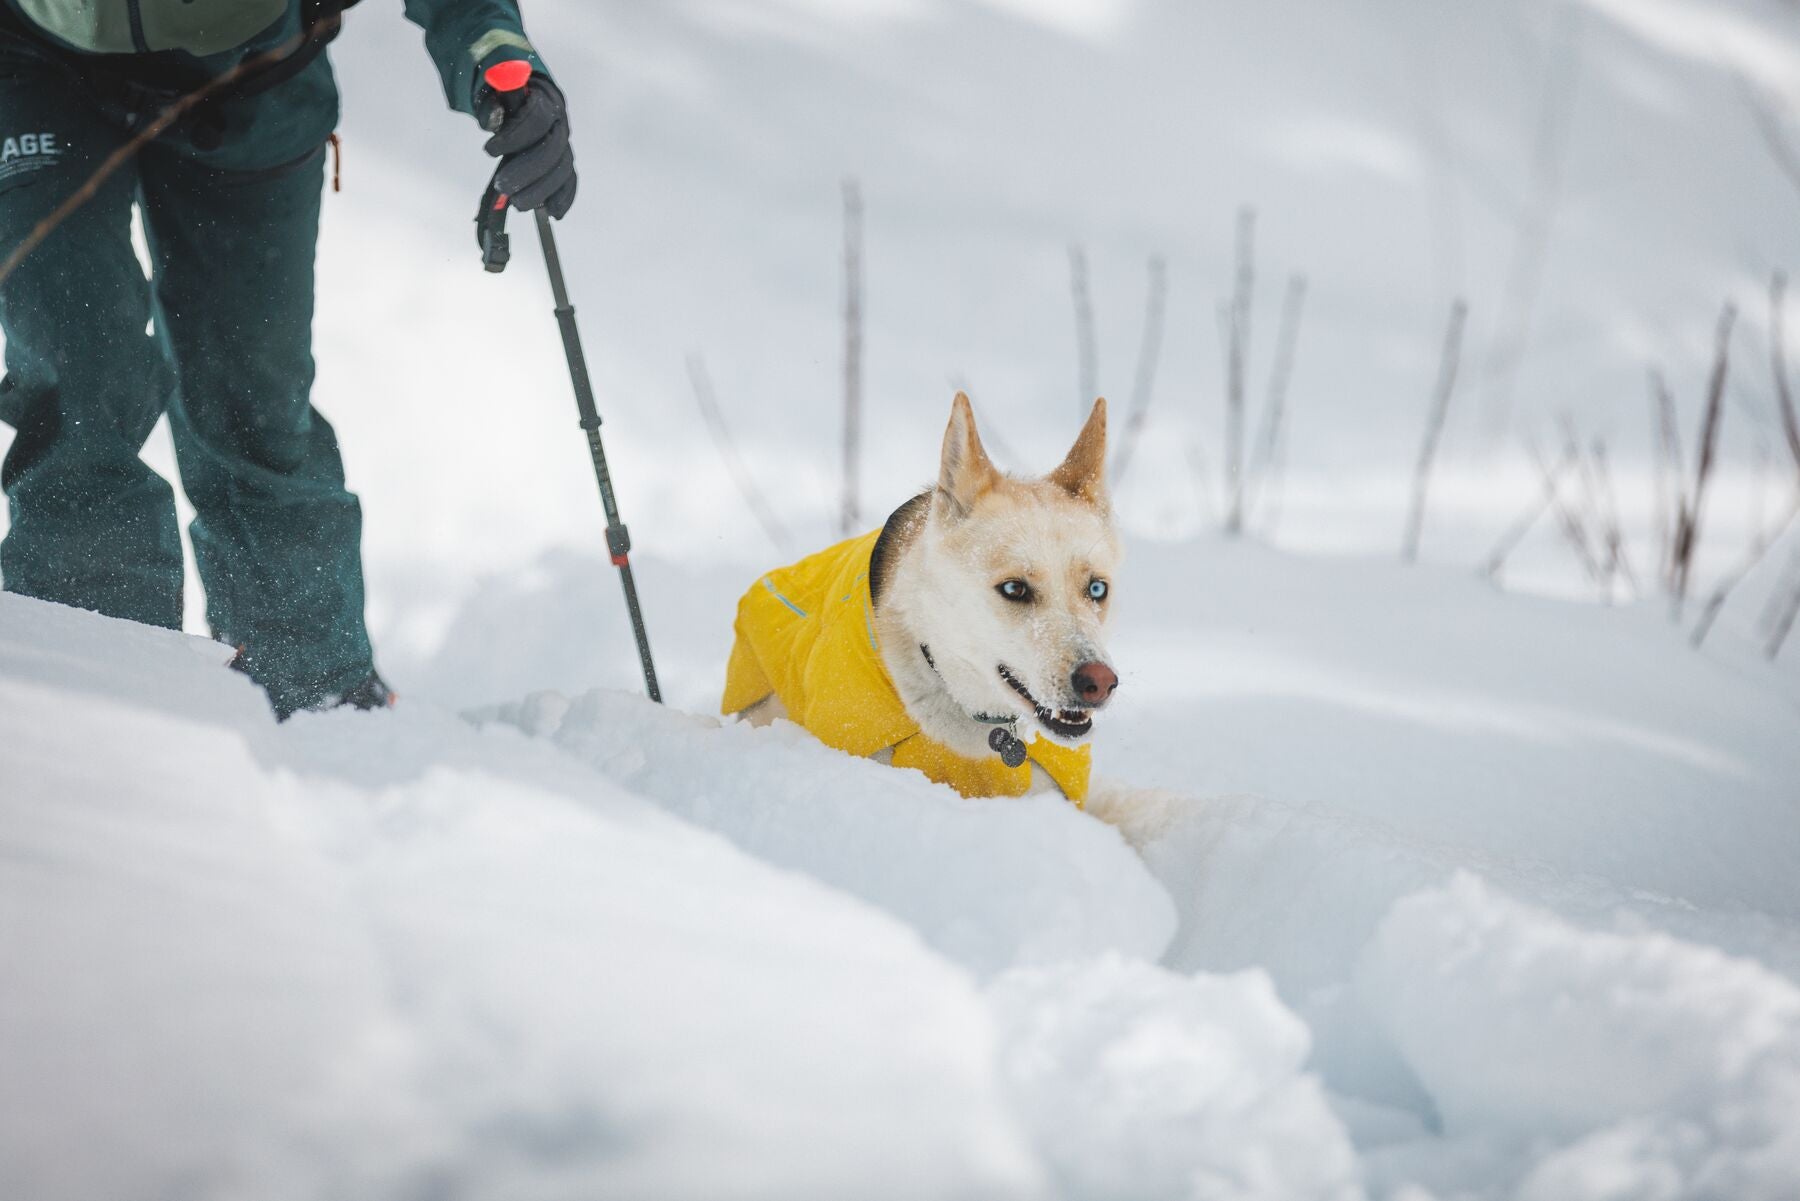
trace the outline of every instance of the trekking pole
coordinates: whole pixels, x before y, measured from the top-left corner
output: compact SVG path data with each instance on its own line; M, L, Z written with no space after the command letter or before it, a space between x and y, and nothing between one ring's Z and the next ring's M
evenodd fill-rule
M650 700L661 703L662 699L629 556L631 545L628 529L621 520L601 437L601 424L551 222L546 210L539 208L535 216L580 419L587 438L607 523L606 539L613 566L617 566ZM484 196L476 221L485 269L492 274L504 271L510 259L510 240L505 228L510 197L498 190L497 175ZM516 61L495 65L483 77L498 96L501 112L509 112L518 104L532 73L528 62Z

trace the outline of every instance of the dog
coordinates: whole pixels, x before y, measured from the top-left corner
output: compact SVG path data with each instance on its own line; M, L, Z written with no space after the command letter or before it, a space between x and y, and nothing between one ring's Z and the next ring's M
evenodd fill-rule
M1080 806L1089 791L1091 730L1120 682L1103 645L1121 551L1105 486L1106 403L1099 399L1062 465L1042 478L1016 479L996 470L981 442L968 397L957 394L944 437L937 484L902 504L880 528L760 577L739 602L722 710L761 726L787 717L839 750L922 772L968 797L1018 796L1055 789Z

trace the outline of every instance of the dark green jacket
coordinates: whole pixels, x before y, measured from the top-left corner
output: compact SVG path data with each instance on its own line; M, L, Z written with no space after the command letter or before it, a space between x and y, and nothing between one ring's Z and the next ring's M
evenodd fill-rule
M304 28L303 10L313 11L317 5L306 0L3 0L17 28L59 50L154 86L178 90L230 69L245 58L280 45ZM449 104L460 112L473 113L480 73L497 62L525 58L541 71L544 67L525 37L517 0L405 0L405 15L425 31L427 47L438 68Z

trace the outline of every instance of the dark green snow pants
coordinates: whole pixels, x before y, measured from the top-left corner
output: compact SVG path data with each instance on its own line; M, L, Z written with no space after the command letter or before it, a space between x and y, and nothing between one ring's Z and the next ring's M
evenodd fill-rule
M0 471L12 522L0 550L0 576L6 590L164 627L181 627L183 564L172 488L138 457L159 415L168 413L182 484L197 513L190 531L212 631L243 650L239 662L283 713L318 703L365 680L373 668L363 612L359 503L346 489L335 432L310 403L314 264L326 136L335 124L338 101L324 58L267 94L240 101L222 145L201 151L175 133L149 145L70 218L0 288L6 375L0 386L0 417L18 431ZM55 56L0 30L0 253L11 251L146 115L85 87ZM129 232L133 202L141 207L151 270L147 281Z

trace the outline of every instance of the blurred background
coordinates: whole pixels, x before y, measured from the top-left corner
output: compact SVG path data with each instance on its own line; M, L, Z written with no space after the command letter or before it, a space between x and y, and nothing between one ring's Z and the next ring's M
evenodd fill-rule
M1045 471L1066 449L1093 393L1112 399L1115 445L1133 441L1116 500L1139 557L1161 542L1216 537L1240 508L1244 535L1292 552L1400 556L1423 448L1439 429L1417 550L1422 562L1494 573L1504 587L1599 603L1662 605L1669 544L1684 503L1698 512L1688 624L1722 582L1735 580L1715 636L1752 649L1797 570L1791 512L1800 470L1783 426L1773 363L1771 281L1800 255L1800 8L1779 0L1400 0L1234 4L1141 0L530 0L526 24L570 100L583 190L559 237L596 382L621 503L637 541L654 634L698 649L673 692L696 706L709 700L741 581L829 542L843 528L846 375L862 401L854 525L869 528L932 476L952 394L970 392L995 457L1018 471ZM340 430L352 486L365 499L371 618L384 664L400 684L462 704L634 671L535 238L517 221L512 270L483 275L470 221L490 166L472 121L447 110L417 29L379 0L356 8L333 52L344 97L343 192L327 197L321 257L317 402ZM1716 430L1715 463L1700 505L1695 478L1706 426ZM847 373L846 301L859 299L858 370ZM1726 365L1714 418L1707 411L1723 345ZM1667 429L1679 435L1680 481L1669 466ZM165 434L146 454L173 474Z

